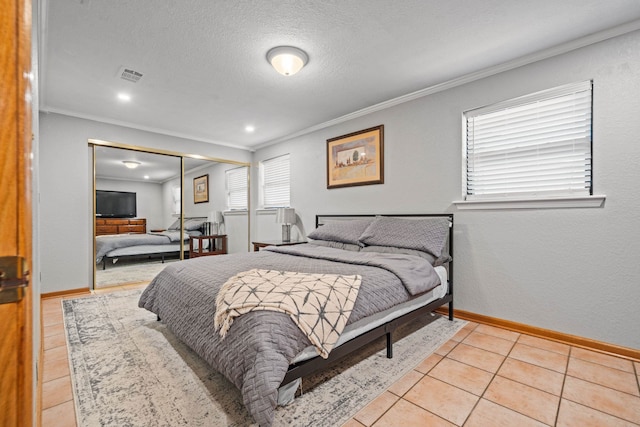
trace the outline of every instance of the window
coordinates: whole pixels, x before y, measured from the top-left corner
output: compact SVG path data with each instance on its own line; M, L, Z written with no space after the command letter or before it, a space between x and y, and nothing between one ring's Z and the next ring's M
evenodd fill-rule
M245 167L238 168L230 169L225 172L226 177L227 210L248 210L247 173L247 168Z
M278 157L260 162L261 189L262 205L263 208L290 207L290 155L286 154Z
M512 198L527 198L532 199L554 197L588 196L592 194L592 81L564 86L466 112L464 116L466 121L466 201Z

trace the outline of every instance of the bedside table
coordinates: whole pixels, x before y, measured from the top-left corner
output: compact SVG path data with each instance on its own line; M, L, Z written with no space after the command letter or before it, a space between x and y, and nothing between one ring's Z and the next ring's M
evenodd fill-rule
M264 240L262 241L256 241L252 242L254 251L258 251L262 248L268 246L285 246L296 245L300 244L307 243L306 241L291 241L285 242L281 240Z
M189 258L193 258L203 256L227 254L227 235L201 235L199 236L191 236L189 240ZM194 247L194 241L198 241L196 249ZM205 248L205 242L207 243Z

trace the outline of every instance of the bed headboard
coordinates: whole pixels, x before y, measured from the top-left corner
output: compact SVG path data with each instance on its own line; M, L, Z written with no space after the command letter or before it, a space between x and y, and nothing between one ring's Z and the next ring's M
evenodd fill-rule
M453 233L454 217L453 213L445 213L441 214L352 214L316 215L316 228L330 221L347 221L381 216L388 217L408 219L442 218L447 218L449 222L449 230L446 249L451 258L446 267L448 271L450 286L453 284Z
M352 214L320 215L316 215L316 228L321 225L322 225L328 221L345 220L350 220L368 218L379 216L394 217L411 219L412 218L416 219L425 218L440 218L444 217L449 218L451 229L453 226L453 213L446 213L444 214Z

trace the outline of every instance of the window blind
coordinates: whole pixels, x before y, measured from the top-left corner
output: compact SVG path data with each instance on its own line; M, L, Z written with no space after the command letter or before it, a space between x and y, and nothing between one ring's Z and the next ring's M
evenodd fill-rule
M262 200L264 208L290 207L290 155L286 154L278 157L261 162L262 180Z
M544 91L501 103L466 112L466 200L508 197L543 197L592 195L592 82L588 81Z
M231 169L226 171L226 173L227 210L248 210L247 178L247 168L245 167Z

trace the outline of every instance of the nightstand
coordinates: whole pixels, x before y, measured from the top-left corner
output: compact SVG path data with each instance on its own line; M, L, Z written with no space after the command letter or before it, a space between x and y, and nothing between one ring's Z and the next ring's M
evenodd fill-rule
M191 236L189 240L189 258L193 258L203 256L227 254L227 235L201 235L199 236ZM194 241L197 241L197 245L194 245ZM193 246L197 246L195 250Z
M285 246L296 245L300 244L307 243L306 241L290 241L286 242L281 240L264 240L262 241L256 241L252 242L254 251L258 251L262 248L268 246Z

